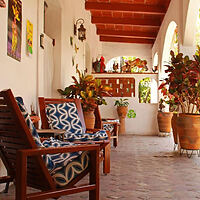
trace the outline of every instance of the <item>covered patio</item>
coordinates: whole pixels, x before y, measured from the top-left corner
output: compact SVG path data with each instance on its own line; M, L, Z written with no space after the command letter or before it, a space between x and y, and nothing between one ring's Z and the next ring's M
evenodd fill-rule
M110 160L100 168L100 200L117 199L123 200L148 199L168 199L187 200L200 199L199 185L200 181L200 160L197 154L200 154L200 146L192 151L191 158L184 153L180 155L181 146L178 133L176 135L178 139L173 138L174 129L170 127L168 131L161 131L157 122L157 112L174 114L181 113L181 109L188 104L193 103L193 107L189 107L187 111L199 115L200 109L200 0L194 0L0 0L0 70L0 91L10 88L15 96L23 97L24 103L30 115L37 120L34 124L37 129L53 128L49 125L44 128L38 98L53 98L52 102L68 97L81 98L80 104L84 108L84 100L93 95L101 86L111 88L109 92L101 96L106 103L93 103L99 110L99 119L96 115L96 121L100 121L100 126L94 128L103 128L101 118L117 119L115 123L115 143L110 142L110 136L104 134L107 147L101 146L102 152L99 157L103 160ZM118 116L116 102L122 99L128 102L127 112L124 117ZM15 198L15 187L12 183L7 194L0 193L0 199L10 200ZM91 85L98 84L97 90L91 87L85 91L79 85L81 77L90 80ZM86 192L61 197L60 199L89 199L88 192ZM181 93L177 93L176 88L179 88L180 77L184 73L184 98L179 98ZM81 110L81 117L78 109L80 131L86 131L85 120ZM0 176L7 176L7 171L0 157ZM167 76L179 65L181 69L176 78ZM0 147L4 149L5 136L3 128L0 132ZM185 86L192 78L194 85L187 84L188 90L194 86L196 94L185 91ZM4 120L0 115L0 129L5 124ZM59 135L59 139L65 140L65 131ZM74 94L73 88L79 88L79 94ZM192 128L200 127L200 119ZM177 84L171 88L170 84L174 79ZM6 185L0 184L0 192L4 189ZM1 107L5 103L1 96L0 101ZM64 93L69 90L68 86L72 88L72 93ZM165 105L158 104L162 98ZM186 92L191 97L186 101ZM186 66L186 72L182 70L181 66ZM47 114L46 106L42 113ZM47 115L45 123L50 121ZM87 82L82 83L84 89ZM159 91L157 87L164 85ZM189 152L194 149L188 147ZM187 66L194 67L188 70ZM82 183L88 178L84 177ZM170 50L175 53L170 55ZM119 127L119 139L117 137ZM34 189L28 188L28 192ZM198 103L193 102L194 98ZM173 102L169 98L173 97ZM164 118L163 123L167 122Z

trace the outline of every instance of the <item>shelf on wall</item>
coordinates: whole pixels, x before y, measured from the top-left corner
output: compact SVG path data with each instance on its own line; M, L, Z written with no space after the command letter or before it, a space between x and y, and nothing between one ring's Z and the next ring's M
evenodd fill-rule
M128 74L154 74L158 75L158 73L148 72L145 73L141 72L135 73L137 72L131 73L133 72L119 73L108 73L110 72L106 73L100 73L92 72L92 74L111 74L115 75L120 74L125 74L123 75Z

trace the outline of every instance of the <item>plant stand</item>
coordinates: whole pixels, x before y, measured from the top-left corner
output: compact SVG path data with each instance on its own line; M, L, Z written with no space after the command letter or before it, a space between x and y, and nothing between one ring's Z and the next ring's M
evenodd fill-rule
M128 111L128 107L126 106L118 106L117 109L118 114L120 122L119 133L120 135L121 133L121 135L126 133L125 123L125 119Z

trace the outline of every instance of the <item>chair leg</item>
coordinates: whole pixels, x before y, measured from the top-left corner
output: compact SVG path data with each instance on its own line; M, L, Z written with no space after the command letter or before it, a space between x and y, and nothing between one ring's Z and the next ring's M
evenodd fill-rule
M111 146L110 143L106 145L104 149L104 153L103 151L104 155L103 168L103 173L106 174L110 173L110 150Z
M3 192L6 193L8 193L9 187L10 182L7 182L5 188Z

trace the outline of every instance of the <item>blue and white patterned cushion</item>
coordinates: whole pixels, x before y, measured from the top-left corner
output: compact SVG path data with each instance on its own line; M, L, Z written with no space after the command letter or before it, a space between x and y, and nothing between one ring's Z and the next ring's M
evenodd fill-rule
M109 131L111 134L114 129L114 125L112 124L103 124L103 129ZM104 120L107 122L115 122L120 123L118 119L113 119L115 120Z
M98 131L94 133L87 133L81 134L71 133L66 131L65 136L65 140L70 141L68 142L81 141L81 142L88 141L94 141L107 140L108 138L108 136L105 130L101 130L99 131Z
M89 163L89 159L88 152L83 152L79 151L81 152L72 152L66 153L50 154L44 155L42 156L45 163L51 175L58 186L65 186L79 174L85 170L88 166ZM20 97L16 97L16 100L21 112L25 119L26 123L29 128L34 140L36 143L38 147L42 147L46 148L53 147L63 147L65 146L78 145L73 143L60 141L53 138L51 138L48 140L43 141L43 143L41 143L40 139L36 130L32 122L25 106L24 107L23 99Z
M32 122L25 106L24 105L23 99L21 97L17 97L15 98L17 103L24 118L26 123L29 128L33 138L35 142L38 147L43 147L42 142L41 144L40 138Z
M81 121L78 115L77 109L75 103L71 102L67 103L57 104L48 104L46 108L46 112L49 123L51 129L64 129L68 132L73 133L80 134L84 133L83 127L82 126Z

